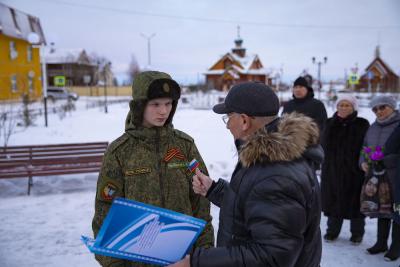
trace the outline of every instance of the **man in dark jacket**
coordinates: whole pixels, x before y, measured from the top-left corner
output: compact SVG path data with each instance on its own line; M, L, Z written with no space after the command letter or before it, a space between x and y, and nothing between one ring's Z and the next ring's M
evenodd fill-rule
M287 115L280 120L276 116L279 109L279 101L274 92L265 84L249 82L236 85L229 92L224 103L214 106L213 111L219 114L226 114L223 119L235 140L239 155L239 161L232 175L230 183L221 179L216 182L198 170L193 178L193 188L195 192L207 197L211 202L220 207L219 226L217 242L217 248L197 249L183 260L171 266L177 267L183 266L202 267L237 266L275 266L286 267L299 266L318 267L321 259L321 248L320 219L321 214L320 189L315 175L314 166L322 162L323 154L322 148L318 144L318 127L310 118L296 113Z
M318 126L321 133L324 129L327 118L327 113L324 105L321 101L314 98L314 93L313 89L310 84L304 77L298 77L295 81L293 87L293 99L286 103L283 109L283 113L287 113L298 112L310 117L316 122Z

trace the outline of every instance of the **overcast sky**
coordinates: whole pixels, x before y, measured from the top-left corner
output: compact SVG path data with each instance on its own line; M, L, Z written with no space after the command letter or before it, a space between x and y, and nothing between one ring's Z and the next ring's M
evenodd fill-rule
M400 0L282 0L278 1L260 0L112 0L0 0L5 4L35 16L39 17L48 43L55 42L55 46L61 48L84 48L90 53L95 52L110 59L114 72L121 76L127 70L131 55L135 56L142 67L147 66L147 41L141 34L147 35L156 34L151 40L151 68L168 72L181 82L186 83L204 79L203 73L234 46L234 40L237 36L237 24L241 29L240 34L244 41L243 45L249 53L257 53L266 68L283 69L283 79L291 83L305 68L315 76L317 72L317 65L313 65L311 59L314 55L319 61L328 56L328 61L321 69L322 79L343 78L344 74L357 64L362 72L373 59L375 47L379 42L382 57L399 76L400 72Z

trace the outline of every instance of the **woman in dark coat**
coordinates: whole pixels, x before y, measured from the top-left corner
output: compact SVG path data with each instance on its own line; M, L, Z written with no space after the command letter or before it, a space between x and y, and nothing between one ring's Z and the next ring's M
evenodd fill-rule
M357 100L351 96L341 96L336 103L337 111L332 117L328 119L322 139L322 144L325 154L325 160L322 166L321 183L322 208L324 215L328 217L327 224L327 231L323 238L327 241L334 241L339 235L343 223L343 219L349 219L351 235L350 241L354 244L359 244L362 240L364 233L364 228L365 224L364 217L360 212L360 194L364 178L364 174L359 167L358 162L360 151L362 147L365 134L369 126L369 122L365 119L357 116Z
M393 177L392 183L393 187L393 191L394 209L395 213L394 218L396 223L400 224L400 125L399 123L396 129L395 129L386 142L385 147L385 157L384 159L385 165L388 170L390 176Z

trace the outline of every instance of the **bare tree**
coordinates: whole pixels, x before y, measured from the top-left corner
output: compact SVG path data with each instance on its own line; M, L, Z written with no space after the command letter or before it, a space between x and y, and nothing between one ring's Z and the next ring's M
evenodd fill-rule
M0 106L0 140L5 150L7 146L9 139L14 132L14 131L16 124L16 118L14 112L14 105L11 103L1 103Z
M132 83L133 79L133 78L136 74L140 72L140 68L135 56L132 53L131 58L131 62L130 62L127 74L128 74L129 83Z

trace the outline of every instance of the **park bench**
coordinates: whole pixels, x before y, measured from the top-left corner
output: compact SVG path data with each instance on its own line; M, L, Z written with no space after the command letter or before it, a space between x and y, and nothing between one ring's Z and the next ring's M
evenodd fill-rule
M102 162L103 155L108 145L108 142L94 142L92 143L82 143L60 144L40 145L14 146L0 147L0 179L7 178L28 178L28 196L33 183L32 176L43 176L62 175L82 173L99 172Z

